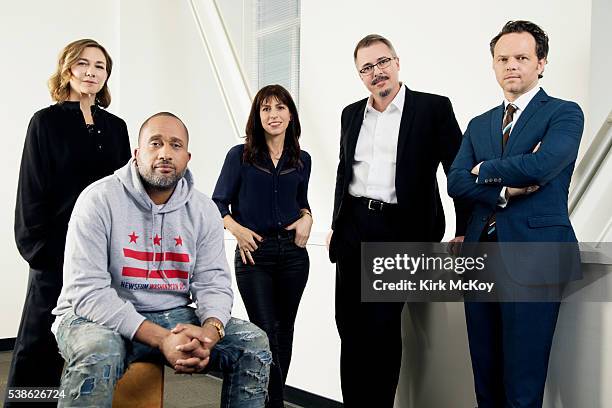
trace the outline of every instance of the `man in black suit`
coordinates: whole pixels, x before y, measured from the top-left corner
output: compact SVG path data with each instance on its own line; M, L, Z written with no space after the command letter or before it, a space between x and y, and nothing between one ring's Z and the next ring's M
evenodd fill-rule
M392 407L399 375L402 349L401 332L401 314L404 303L362 303L360 297L360 263L362 242L391 242L396 241L439 242L445 233L445 219L435 175L440 164L448 171L460 146L462 135L448 98L410 90L398 80L399 60L391 43L381 35L367 35L356 45L354 59L360 78L372 95L346 107L342 112L340 152L336 183L332 233L329 244L330 260L337 265L336 288L336 321L341 340L341 382L345 407ZM463 235L469 210L459 203L455 203L457 222L457 236Z

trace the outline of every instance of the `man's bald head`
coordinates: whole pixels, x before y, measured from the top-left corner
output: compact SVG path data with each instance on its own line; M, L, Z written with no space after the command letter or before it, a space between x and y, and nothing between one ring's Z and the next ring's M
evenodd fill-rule
M187 143L189 142L189 133L187 128L183 121L179 117L174 114L170 112L164 112L159 112L147 118L141 126L139 132L138 143L139 147L141 142L143 133L150 121L155 118L164 116L173 118L180 122L185 131Z

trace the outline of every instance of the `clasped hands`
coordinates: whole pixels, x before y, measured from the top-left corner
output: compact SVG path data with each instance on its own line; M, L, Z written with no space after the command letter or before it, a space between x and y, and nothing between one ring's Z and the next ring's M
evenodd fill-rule
M219 340L219 336L217 330L214 326L205 324L201 326L180 323L175 326L162 341L159 347L160 350L168 362L174 369L176 373L183 373L190 374L199 372L205 369L210 360L210 355L211 351Z

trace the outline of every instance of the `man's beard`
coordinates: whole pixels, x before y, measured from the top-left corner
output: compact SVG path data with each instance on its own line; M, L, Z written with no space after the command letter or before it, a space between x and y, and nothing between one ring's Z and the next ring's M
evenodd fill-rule
M393 89L389 88L387 89L382 90L378 93L380 98L385 98L390 95L390 94L392 90Z
M142 181L145 187L155 190L161 191L174 189L178 182L184 175L187 169L186 167L181 173L177 173L175 168L175 173L165 175L155 174L153 169L149 167L138 166L138 171L140 175Z
M381 75L377 76L372 80L371 85L373 86L382 81L390 79L389 78L389 77L385 75ZM392 91L392 88L387 88L389 89L385 89L378 92L379 97L384 98L388 96L389 96Z

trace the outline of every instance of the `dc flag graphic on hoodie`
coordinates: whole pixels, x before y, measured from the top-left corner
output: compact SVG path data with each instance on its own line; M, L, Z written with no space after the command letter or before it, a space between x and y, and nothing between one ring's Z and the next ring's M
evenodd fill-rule
M189 274L190 255L186 253L173 251L160 252L140 250L146 239L133 231L128 237L128 247L123 247L123 253L125 265L122 269L121 287L131 290L143 290L186 291ZM149 239L153 242L153 250L156 246L160 246L164 238L157 234ZM183 241L180 235L174 237L173 243L175 247L183 247ZM151 263L157 267L152 270L148 268Z

